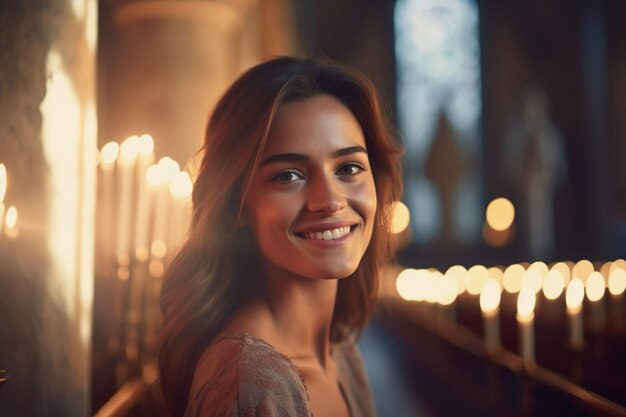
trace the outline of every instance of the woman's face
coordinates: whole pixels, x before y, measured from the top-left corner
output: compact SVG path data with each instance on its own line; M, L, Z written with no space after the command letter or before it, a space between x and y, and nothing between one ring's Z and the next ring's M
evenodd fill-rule
M273 124L259 168L253 178L244 203L244 217L251 227L258 243L268 275L285 272L312 279L330 279L347 277L356 270L371 240L377 204L375 186L362 129L350 110L336 99L326 94L312 98L288 103L281 106Z

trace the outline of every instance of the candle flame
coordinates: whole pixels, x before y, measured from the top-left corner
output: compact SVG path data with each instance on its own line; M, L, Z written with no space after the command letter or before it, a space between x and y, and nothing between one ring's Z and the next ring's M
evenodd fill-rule
M113 164L117 158L119 154L120 148L119 144L116 142L109 142L103 146L100 152L100 160L102 164Z
M479 265L475 265L468 269L466 278L467 280L466 285L468 293L474 295L479 295L484 285L488 278L488 272L485 266Z
M407 229L410 222L410 212L408 207L401 201L397 201L392 204L392 214L391 231L394 235L402 232Z
M523 275L521 281L520 286L521 288L528 287L532 288L535 293L541 292L542 284L542 277L538 270L529 268Z
M592 272L589 276L585 285L586 294L588 299L593 302L598 301L604 296L606 286L605 285L604 279L599 272Z
M120 148L120 157L122 162L127 163L132 163L137 157L139 153L139 137L135 135L128 137L121 145Z
M500 303L501 299L501 292L502 290L500 284L496 279L490 278L484 285L480 294L480 308L483 313L489 313L497 309Z
M454 265L449 268L444 275L445 276L453 277L456 281L457 289L457 295L463 293L466 289L466 276L467 272L466 268L460 265Z
M7 174L5 165L2 163L0 163L0 202L1 204L4 200L5 194L6 194L7 184Z
M446 274L439 277L439 293L437 302L441 305L447 306L453 303L456 299L458 294L457 279L451 275ZM441 273L438 274L441 275Z
M565 287L565 283L561 271L557 269L551 269L545 277L543 281L542 289L545 297L550 300L555 300L562 294Z
M153 152L154 148L154 141L151 135L147 134L144 134L139 137L138 143L139 149L139 154L143 156L148 156Z
M165 242L162 240L158 239L154 241L153 240L151 247L151 254L157 258L161 258L165 257L167 251L167 247Z
M190 177L189 173L185 171L181 171L174 177L170 183L169 189L172 196L178 198L186 198L190 197L193 191L193 184Z
M620 268L616 268L611 271L609 278L609 292L613 295L619 295L623 293L626 289L626 271Z
M13 229L16 225L18 218L18 214L17 210L14 206L10 206L7 211L5 220L5 224L8 230L9 229Z
M487 269L489 278L494 279L499 282L501 289L503 285L503 277L504 273L502 268L498 267L491 267Z
M176 161L169 157L164 157L159 160L158 165L162 171L163 179L164 177L167 182L171 182L180 171L180 166Z
M524 267L519 264L513 264L506 268L503 278L503 285L505 290L510 293L516 293L520 291L521 285L522 276L524 275L525 271Z
M536 298L534 290L530 287L522 287L519 293L517 303L517 313L520 318L527 318L533 315L536 302Z
M566 294L566 304L568 309L574 310L580 307L583 301L584 297L584 286L581 280L577 278L573 278L570 282L567 287Z
M540 261L536 261L531 264L528 268L529 272L531 270L537 271L540 275L542 279L546 276L549 271L548 267L544 262Z
M572 278L577 278L581 280L583 284L586 283L588 276L594 271L594 267L592 263L588 260L579 260L574 266L572 270Z
M515 210L513 204L507 198L496 198L489 203L486 210L486 220L488 225L495 231L503 231L509 228L513 222L515 217Z
M551 271L559 271L563 279L564 287L567 286L570 281L571 277L569 276L571 275L570 268L565 262L557 262L552 266Z

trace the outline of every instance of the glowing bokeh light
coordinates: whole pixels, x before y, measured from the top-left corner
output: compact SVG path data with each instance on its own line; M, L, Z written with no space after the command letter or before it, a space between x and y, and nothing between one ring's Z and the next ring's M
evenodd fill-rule
M572 270L572 279L577 278L581 280L584 284L589 276L594 270L593 264L588 260L579 260L574 266Z
M566 304L568 308L572 310L580 307L583 301L585 293L584 285L580 279L575 278L570 281L567 287L566 294Z
M487 269L489 279L494 279L499 283L501 288L503 285L503 281L504 271L499 267L491 267Z
M460 265L453 265L447 270L444 276L450 276L455 278L457 282L457 295L463 293L466 289L466 281L467 269Z
M116 161L120 151L120 145L116 142L109 142L103 146L100 152L100 163L109 165L112 164Z
M185 171L182 171L175 175L170 183L169 189L172 196L179 198L186 198L192 195L193 188L193 184L190 177L189 173Z
M543 280L540 273L535 269L529 269L523 274L520 285L521 288L528 287L532 288L535 293L541 292L542 284Z
M162 240L158 239L154 241L153 241L151 245L151 251L152 255L158 258L162 258L166 255L167 251L167 246L165 242Z
M138 142L139 149L139 154L143 156L148 156L153 152L154 148L154 141L151 135L145 134L144 134L139 137Z
M531 264L528 268L528 270L534 270L538 272L542 278L546 276L549 271L549 268L544 262L540 261L536 261Z
M399 295L404 299L408 301L415 300L417 299L416 290L415 273L416 269L408 268L401 271L398 275L396 279L396 289Z
M481 291L484 284L488 280L488 275L487 268L481 265L475 265L468 269L466 277L466 288L468 293L474 295L478 295Z
M438 304L446 306L452 304L456 300L458 293L458 282L456 277L452 275L446 274L439 278L439 291Z
M563 279L564 285L565 286L567 286L570 281L571 277L570 278L571 274L570 267L564 262L557 262L551 267L551 271L559 271Z
M545 297L549 300L555 300L564 292L565 284L562 273L557 269L551 269L546 275L543 281L542 288L543 293Z
M493 200L488 204L486 211L486 220L489 226L494 230L499 231L503 231L509 228L513 222L515 217L515 210L513 205L510 200L501 197Z
M626 288L626 271L620 268L616 268L611 271L609 278L609 282L608 289L611 294L615 296L623 294Z
M7 232L8 234L10 229L14 229L17 223L18 218L18 214L17 210L14 206L10 206L6 212L5 223L6 228L8 229Z
M604 279L600 273L594 270L589 276L585 285L585 291L588 299L593 302L598 301L603 297L606 289Z
M520 318L527 318L533 315L536 302L536 296L534 290L530 287L522 287L520 290L517 301L517 313Z
M522 278L525 272L525 270L523 266L519 264L513 264L506 268L503 278L503 286L506 291L510 293L516 293L520 290Z
M485 283L480 294L480 299L479 299L481 311L484 313L489 313L497 309L499 306L501 298L501 293L502 289L498 281L490 277Z
M4 200L5 194L6 194L7 184L7 173L5 165L2 163L0 163L0 202L1 204Z
M133 135L128 138L124 141L120 147L120 158L121 162L126 163L130 163L135 160L138 156L140 147L139 136Z
M402 232L408 228L410 221L410 212L408 207L404 203L400 201L393 202L392 210L392 214L391 233L397 234Z

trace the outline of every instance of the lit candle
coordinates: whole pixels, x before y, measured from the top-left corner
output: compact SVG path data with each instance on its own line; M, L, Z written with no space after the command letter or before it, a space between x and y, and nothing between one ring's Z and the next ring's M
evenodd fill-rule
M4 211L5 213L4 198L6 193L7 185L7 174L5 165L2 163L0 163L0 237L1 239L4 220Z
M127 266L129 262L129 254L131 239L132 199L133 176L135 171L135 166L139 150L138 136L131 136L123 142L120 148L120 156L118 159L118 166L120 177L119 197L117 225L117 258L120 266Z
M439 305L440 318L448 322L454 322L456 319L456 310L454 302L456 299L458 294L457 279L453 276L449 274L442 275L439 271L437 275L438 282L437 289L438 290L437 301Z
M603 277L599 272L595 271L589 275L585 286L585 290L587 297L591 303L591 324L594 329L601 329L605 323L605 308L603 300L603 297L605 293L605 282Z
M191 197L193 189L193 184L188 173L182 170L175 176L170 183L169 190L171 197L171 205L172 213L170 217L170 247L180 244L183 237L190 223L192 206L191 201Z
M151 211L151 195L146 184L147 182L147 171L154 159L154 141L150 135L142 135L139 139L139 151L137 167L138 172L137 193L137 205L135 225L136 226L135 235L135 255L138 260L142 262L147 261L149 256L148 241L149 243L149 223Z
M19 235L19 231L17 227L18 214L17 210L14 206L10 206L7 211L6 215L5 224L6 228L5 233L7 237L12 239L17 237Z
M106 258L114 256L116 249L114 246L115 241L114 234L116 230L114 221L115 205L115 163L119 155L119 144L116 142L109 142L104 145L100 151L99 169L100 173L98 181L99 193L99 204L101 216L101 226L98 231L101 235L97 236L102 239L102 247L105 252Z
M532 287L522 287L519 293L517 303L517 314L516 316L518 324L520 340L520 356L521 356L525 366L533 365L535 361L534 343L534 310L536 299L535 293Z
M155 208L151 249L153 257L160 258L164 258L167 252L168 232L168 218L170 215L170 204L171 202L169 190L169 185L171 181L180 171L179 166L174 160L168 157L162 157L157 164L158 170L156 173Z
M611 295L612 315L617 319L623 319L624 315L623 313L624 305L624 292L626 289L626 271L619 267L611 269L609 276L608 289Z
M488 350L492 351L500 346L500 333L499 306L501 298L501 287L498 281L491 277L485 284L480 294L480 306L483 319L485 342Z
M582 310L584 295L584 287L582 281L577 278L571 280L567 287L566 294L566 302L570 331L569 333L570 337L569 339L570 347L575 350L580 350L584 347L583 333Z
M503 281L503 286L506 291L510 293L516 293L520 291L522 278L525 272L525 270L523 266L519 264L513 264L506 268L504 272Z

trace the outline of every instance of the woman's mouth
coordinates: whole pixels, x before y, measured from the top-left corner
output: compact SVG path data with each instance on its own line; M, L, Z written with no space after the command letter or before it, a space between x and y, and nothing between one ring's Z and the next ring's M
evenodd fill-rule
M302 234L305 238L315 240L335 240L340 239L350 233L350 226L340 227L321 231L311 232L306 232Z

